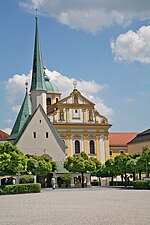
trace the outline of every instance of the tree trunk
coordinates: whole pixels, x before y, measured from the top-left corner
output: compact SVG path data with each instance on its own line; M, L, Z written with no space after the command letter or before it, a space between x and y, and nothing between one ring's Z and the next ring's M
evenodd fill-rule
M121 174L121 175L122 187L123 185L123 174Z
M139 171L139 178L141 181L141 171Z
M112 185L113 187L113 175L111 178Z
M127 185L127 175L125 171L125 188Z
M134 171L133 173L133 181L135 181L135 175L136 175Z
M99 186L101 186L101 181L99 176Z
M84 188L84 173L82 173L82 188Z

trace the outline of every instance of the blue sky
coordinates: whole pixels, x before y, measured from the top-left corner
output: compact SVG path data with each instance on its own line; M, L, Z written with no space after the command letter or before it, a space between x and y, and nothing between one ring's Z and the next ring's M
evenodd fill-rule
M1 45L0 55L0 129L7 131L11 129L15 121L19 107L22 102L25 91L25 81L30 79L30 71L32 67L35 26L35 8L38 6L40 42L42 51L43 63L47 68L47 72L51 79L63 94L63 97L70 93L73 87L72 81L77 80L78 84L77 88L87 97L95 103L100 114L107 116L112 126L111 131L116 132L139 132L149 128L150 94L150 28L149 24L150 12L150 0L143 0L141 5L141 0L112 0L108 3L103 0L80 0L76 1L70 0L57 1L51 0L0 0L0 47Z

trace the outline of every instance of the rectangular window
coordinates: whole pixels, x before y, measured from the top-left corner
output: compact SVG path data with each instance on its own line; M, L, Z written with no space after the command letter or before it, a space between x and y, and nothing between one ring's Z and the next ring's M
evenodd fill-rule
M36 138L36 132L33 132L33 137Z
M112 156L113 155L113 151L111 149L109 152L109 156Z
M46 138L48 138L48 132L46 132Z

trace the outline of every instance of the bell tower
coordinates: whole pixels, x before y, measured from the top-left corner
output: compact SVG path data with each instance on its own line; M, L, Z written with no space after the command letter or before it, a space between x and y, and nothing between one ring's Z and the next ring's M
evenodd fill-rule
M34 50L33 65L32 75L31 90L30 88L31 95L32 113L36 110L39 105L41 105L46 113L46 93L47 91L44 78L43 69L42 56L40 46L39 36L38 29L38 19L37 14L35 18L36 20L35 38Z

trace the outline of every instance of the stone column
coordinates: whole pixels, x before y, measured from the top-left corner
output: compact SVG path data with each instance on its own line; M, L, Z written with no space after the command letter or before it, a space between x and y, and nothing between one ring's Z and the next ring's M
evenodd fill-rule
M84 135L84 151L88 156L89 152L88 139L88 135Z
M72 147L71 144L71 135L67 135L66 138L66 144L68 148L67 149L67 157L72 156L72 150L71 152Z
M100 134L100 151L101 155L100 153L101 157L101 163L105 163L106 159L106 152L105 141L105 137L103 133L101 136Z
M86 109L83 109L83 123L86 123L87 122L86 113Z
M100 135L96 135L96 151L97 159L101 161L100 150L101 152L100 145Z
M66 108L66 121L67 123L70 122L70 117L69 110L70 109Z

